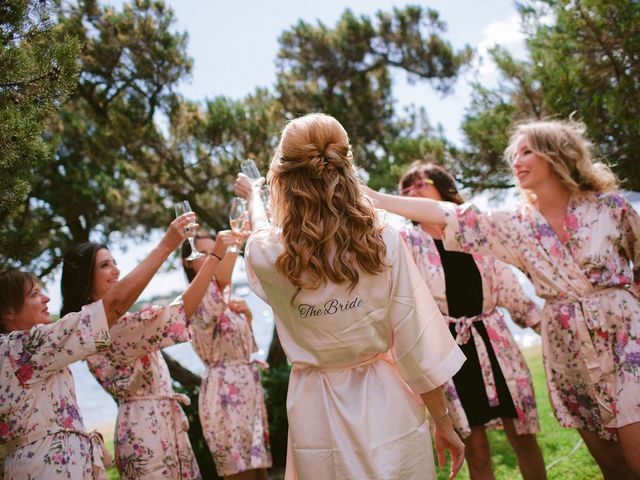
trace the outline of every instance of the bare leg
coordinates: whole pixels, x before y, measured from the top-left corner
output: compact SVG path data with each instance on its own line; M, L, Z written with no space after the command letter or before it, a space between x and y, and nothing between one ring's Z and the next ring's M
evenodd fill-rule
M524 480L543 480L547 478L543 456L537 441L535 434L530 434L518 435L516 431L512 419L507 418L502 419L506 436L516 454L518 465Z
M467 462L471 480L494 480L494 475L492 470L491 453L488 440L484 426L472 426L470 435L462 441L465 443L465 455Z
M637 478L640 478L640 422L634 423L618 428L618 435L620 446L626 461L631 470Z
M592 456L596 461L603 474L605 480L632 480L634 476L625 459L622 448L619 443L614 441L601 439L596 433L580 429L578 430Z

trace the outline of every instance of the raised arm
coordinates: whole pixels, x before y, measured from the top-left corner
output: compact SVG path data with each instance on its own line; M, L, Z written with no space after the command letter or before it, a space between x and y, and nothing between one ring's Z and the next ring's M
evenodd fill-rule
M209 255L193 280L186 289L182 296L186 318L190 318L202 301L212 279L214 274L218 275L219 269L223 267L225 263L235 262L236 253L226 253L228 247L239 240L239 236L230 231L220 231L216 237L213 253ZM234 257L229 260L227 257L231 255Z
M404 197L381 193L368 188L366 192L368 196L372 198L378 207L388 211L402 216L416 222L423 223L428 223L436 225L445 225L445 219L444 210L438 201L426 198Z
M264 177L252 182L245 174L239 172L235 184L236 195L246 199L248 203L248 210L253 231L269 226L269 221L263 204L261 198L260 191L264 183Z
M187 232L186 227L194 222L195 214L190 212L182 215L172 222L159 243L143 261L113 287L109 289L102 299L107 321L109 327L113 326L127 311L137 299L152 278L170 254L180 245L183 240L195 232L197 224L191 226Z
M239 234L231 231L223 231L218 233L216 240L222 235L229 236L229 241L228 246L235 245L239 248L233 250L228 250L226 254L218 266L215 272L215 279L221 291L230 284L233 272L240 248L245 239L250 234L249 223L245 222L247 229Z

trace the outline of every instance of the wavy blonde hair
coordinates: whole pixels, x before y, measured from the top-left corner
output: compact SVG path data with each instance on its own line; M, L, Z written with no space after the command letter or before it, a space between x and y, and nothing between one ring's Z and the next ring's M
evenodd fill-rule
M314 113L292 120L283 131L268 173L274 225L281 227L284 250L277 259L276 267L297 289L291 300L303 289L317 289L326 281L337 283L349 282L349 289L354 288L359 279L359 268L376 275L385 269L386 246L382 237L382 227L376 224L376 212L371 202L366 196L358 179L352 161L352 152L346 131L336 119L328 115Z
M618 189L618 179L607 165L594 159L592 144L585 135L586 127L583 123L571 120L567 121L551 120L553 121L531 121L513 126L508 146L504 154L504 159L512 165L517 152L517 143L522 136L526 136L531 150L548 162L564 187L571 193L582 192L606 192ZM523 193L530 203L535 203L535 195L530 191L523 189Z

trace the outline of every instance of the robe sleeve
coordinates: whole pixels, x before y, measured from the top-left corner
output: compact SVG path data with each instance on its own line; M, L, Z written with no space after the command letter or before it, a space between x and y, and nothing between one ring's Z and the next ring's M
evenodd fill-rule
M206 325L214 323L219 315L224 312L224 304L221 291L215 279L213 279L207 289L202 301L193 315L190 321L191 325Z
M387 258L391 267L391 278L392 284L389 316L393 333L391 353L405 381L418 395L435 389L451 378L460 368L466 358L453 339L431 294L399 233L395 232L387 246L388 250Z
M266 238L269 234L269 229L263 228L252 233L245 246L245 268L249 285L256 295L264 301L268 303L267 296L261 283L256 273L256 267L258 267L261 260L261 255L264 255L263 249L261 248L261 244L266 241Z
M51 375L57 373L63 368L94 353L105 350L109 345L110 339L108 326L102 300L94 303L84 306L80 312L69 313L54 323L36 325L28 331L11 332L4 339L7 348L6 353L15 376L22 385L30 385L46 379Z
M179 295L171 304L164 307L158 306L147 306L134 313L127 313L111 328L110 333L112 341L109 350L109 355L112 359L122 362L130 362L146 354L154 352L175 344L191 341L191 334L184 310L182 299Z
M496 275L495 282L495 287L497 291L497 305L504 308L509 311L512 319L516 324L523 328L529 327L539 333L542 316L542 312L533 300L526 295L512 268L502 262L496 260L494 262L494 271Z
M521 264L519 250L527 241L521 233L521 213L516 211L500 211L482 212L474 205L469 203L458 205L446 202L440 202L445 211L445 225L443 233L443 243L446 249L450 250L494 256L521 269Z

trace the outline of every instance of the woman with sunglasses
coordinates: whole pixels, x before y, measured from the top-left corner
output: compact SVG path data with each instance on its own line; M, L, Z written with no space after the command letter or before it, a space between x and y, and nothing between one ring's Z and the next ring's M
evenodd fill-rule
M422 223L432 224L442 231L445 246L449 249L494 256L523 270L533 282L537 295L545 299L541 329L543 354L549 393L556 418L562 426L577 429L606 479L640 478L640 280L640 216L618 190L617 180L609 168L595 159L583 124L569 121L534 121L515 126L505 154L523 195L523 205L508 210L481 212L471 204L459 205L422 198L408 198L372 193L381 207Z
M540 321L540 310L524 293L510 267L492 258L447 251L443 248L441 231L424 222L406 230L403 235L416 263L432 294L449 325L449 330L467 357L467 361L451 380L444 384L448 407L456 429L465 443L465 455L472 480L493 478L490 447L485 429L504 428L507 438L515 452L522 475L525 480L546 478L543 458L535 436L539 426L531 377L522 354L508 328L498 306L507 309L516 323L523 327L537 328ZM432 163L415 162L400 178L400 195L446 201L458 204L464 203L451 174L442 167Z

